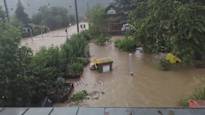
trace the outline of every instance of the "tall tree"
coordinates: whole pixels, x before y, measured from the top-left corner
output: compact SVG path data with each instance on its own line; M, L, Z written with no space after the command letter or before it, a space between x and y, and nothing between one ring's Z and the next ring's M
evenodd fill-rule
M40 25L45 25L49 27L51 29L55 29L68 26L68 23L72 23L73 22L72 17L68 16L68 12L66 8L58 7L50 7L44 6L40 8L38 13L34 15L33 15L32 19L33 23Z
M91 27L90 25L90 30L95 33L101 33L105 32L105 26L104 26L106 22L105 17L106 16L105 13L105 8L104 8L101 6L98 5L94 7L88 12L88 16L89 20Z
M139 5L139 1L136 8L132 11L132 15L130 17L130 22L135 26L136 32L135 36L138 42L140 42L146 51L154 53L165 52L171 52L179 56L184 62L188 63L192 62L195 56L199 58L203 57L205 50L204 44L205 44L204 36L205 34L205 18L204 11L205 11L203 3L198 0L187 1L181 0L141 0Z
M18 0L16 12L15 10L15 14L17 18L23 25L27 25L30 21L30 20L27 14L25 13L23 4L22 4L21 0Z
M0 21L4 21L5 19L5 13L2 9L1 5L0 8Z

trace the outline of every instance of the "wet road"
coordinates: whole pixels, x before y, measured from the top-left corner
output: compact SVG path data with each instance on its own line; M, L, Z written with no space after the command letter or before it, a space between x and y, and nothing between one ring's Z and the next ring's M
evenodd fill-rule
M21 45L27 46L31 48L33 51L35 53L39 51L41 47L48 47L55 46L59 46L65 42L66 40L66 35L67 37L65 30L66 29L62 29L60 30L52 31L42 35L40 35L33 37L26 38L21 41ZM78 26L74 25L68 28L68 37L70 37L72 35L77 33L77 27ZM83 24L87 25L86 26L87 29L88 27L88 23L80 23L80 25ZM82 29L79 30L82 31Z
M134 76L129 76L128 63L129 58L128 53L122 52L115 48L113 43L108 45L104 47L97 46L90 42L90 52L92 57L102 58L103 57L111 57L114 61L113 72L100 74L94 71L90 71L88 67L85 70L80 80L75 82L75 92L82 90L87 90L89 94L89 99L80 104L81 106L92 107L169 107L178 106L180 99L192 93L194 89L202 85L205 81L205 69L180 69L172 71L165 72L160 70L156 67L155 62L153 56L143 54L139 54L133 55L133 59L132 64L133 66ZM22 41L22 45L30 46L36 53L42 46L48 47L53 45L58 46L65 42L66 38L66 34L64 29L44 34L43 37L40 35L32 38L28 38ZM76 33L76 27L72 26L69 30L69 35ZM62 103L61 104L57 104L54 106L72 106L68 103ZM122 37L113 37L113 40L119 39Z

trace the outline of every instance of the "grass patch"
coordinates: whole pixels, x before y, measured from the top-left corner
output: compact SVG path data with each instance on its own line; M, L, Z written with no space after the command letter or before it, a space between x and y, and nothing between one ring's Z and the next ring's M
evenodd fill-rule
M106 43L110 41L110 37L102 34L95 36L95 43L98 45L102 46L106 45Z
M88 94L87 91L83 90L81 91L76 93L71 97L71 101L77 103L78 103L82 101L87 98Z
M115 41L115 47L119 48L120 50L128 52L132 52L135 51L137 46L136 43L135 39L131 37L127 37L124 39Z
M195 90L192 96L188 97L185 98L181 100L180 105L186 107L188 107L189 103L188 105L189 100L192 100L190 99L195 100L205 100L205 88L201 88L196 90Z

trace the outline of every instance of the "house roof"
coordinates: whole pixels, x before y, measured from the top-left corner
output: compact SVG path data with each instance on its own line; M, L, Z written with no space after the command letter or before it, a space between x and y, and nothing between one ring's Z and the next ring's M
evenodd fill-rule
M105 10L106 12L112 8L116 10L117 10L117 6L116 8L115 5L111 4L108 6L107 6Z

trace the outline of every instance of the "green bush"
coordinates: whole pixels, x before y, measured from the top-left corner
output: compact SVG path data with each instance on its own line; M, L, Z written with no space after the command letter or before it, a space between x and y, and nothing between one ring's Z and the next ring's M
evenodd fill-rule
M184 98L181 102L181 104L180 102L181 106L187 107L188 105L188 101L192 99L195 100L205 100L205 88L203 88L199 89L195 90L195 91L192 96Z
M178 55L182 60L184 64L193 64L193 58L196 53L202 55L204 54L205 50L205 42L204 37L205 29L205 15L200 12L205 12L204 5L204 0L195 0L191 2L183 0L152 0L152 2L149 0L140 1L135 5L137 5L132 12L129 17L129 23L136 29L134 34L137 41L141 43L145 52L151 53L172 52Z
M131 37L127 37L124 39L115 41L115 46L121 50L128 52L132 52L135 51L137 46L136 43L135 39L134 39Z
M71 64L69 68L70 73L68 74L73 75L75 76L76 75L81 75L83 71L83 67L84 69L83 64L79 63L80 62L76 62L72 64Z
M102 34L95 36L95 42L96 44L102 46L107 44L105 43L110 41L110 40L109 36L103 35L105 34Z
M90 41L88 40L92 40L93 37L92 36L90 31L88 30L84 30L86 31L81 32L81 36L87 40Z
M84 65L85 67L88 63L89 65L89 59L87 58L83 58L79 57L78 59L77 57L75 61L80 63Z
M20 30L13 26L6 23L0 23L0 49L1 50L0 55L0 70L6 70L4 71L0 71L0 81L1 79L0 86L0 98L1 96L0 102L0 106L7 107L23 107L36 106L40 106L43 99L54 91L61 91L61 85L63 85L56 82L60 77L65 77L67 67L70 65L69 71L73 74L77 75L83 73L83 68L86 64L86 61L88 57L87 53L89 53L87 40L81 35L76 35L66 42L61 48L55 47L47 48L43 48L37 53L34 56L30 48L20 46Z
M84 91L81 91L75 94L71 97L71 101L79 103L79 102L84 100L84 98L85 100L88 95L87 91L83 90Z
M78 35L74 35L70 38L72 39L67 40L65 44L62 46L62 50L64 50L64 52L66 55L69 60L70 58L70 62L71 61L79 57L88 57L89 50L88 47L89 49L88 45L88 41L82 36L84 35L79 34Z

